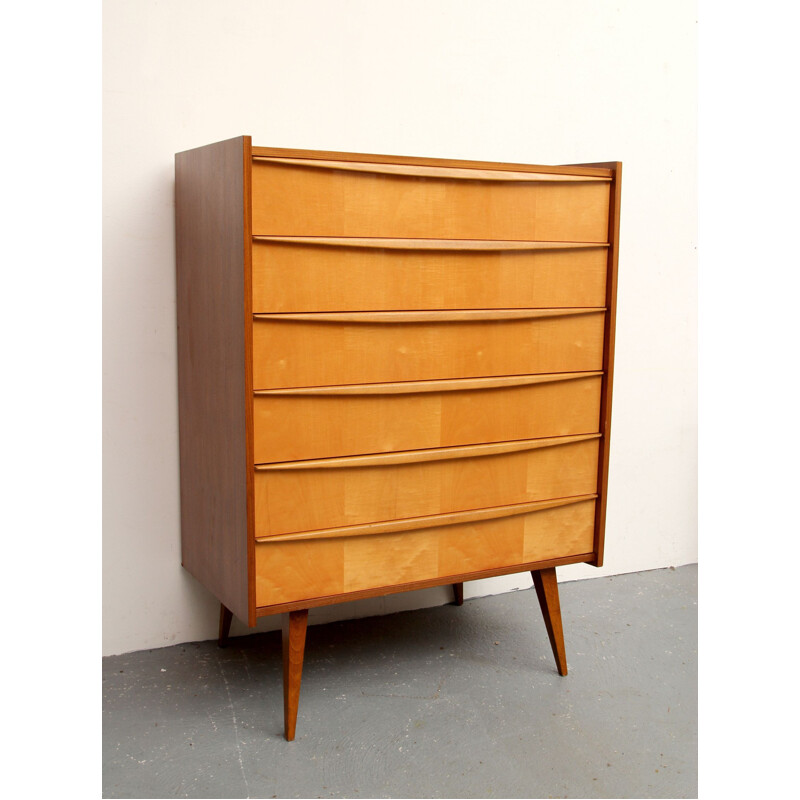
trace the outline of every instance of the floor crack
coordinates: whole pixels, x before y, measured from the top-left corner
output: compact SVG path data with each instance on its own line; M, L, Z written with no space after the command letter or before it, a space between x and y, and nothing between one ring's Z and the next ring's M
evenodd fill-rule
M391 693L367 693L362 690L361 695L365 697L391 697L411 699L431 700L438 699L443 684L444 678L442 678L439 683L435 692L431 695L420 696L416 695L410 695Z
M238 759L243 780L245 785L246 793L246 798L250 797L249 785L247 780L243 763L242 752L239 739L238 730L238 723L234 709L228 681L227 681L222 664L220 661L219 666L220 671L225 687L231 712L234 729L236 746Z

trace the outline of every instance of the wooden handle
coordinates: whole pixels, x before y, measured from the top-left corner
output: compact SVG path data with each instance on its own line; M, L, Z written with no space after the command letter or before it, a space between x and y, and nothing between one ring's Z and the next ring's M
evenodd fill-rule
M346 312L278 313L258 313L253 315L255 319L288 322L312 322L319 323L338 322L367 323L372 324L381 323L456 322L483 321L497 321L569 316L596 313L603 313L606 309L599 307L585 308L510 309L449 310L443 311L380 311Z
M516 182L603 182L610 183L611 177L605 177L558 173L530 172L493 169L471 169L404 164L399 164L276 157L269 157L253 154L253 161L274 163L279 165L321 169L330 169L378 174L448 179Z
M256 538L256 542L263 543L293 541L311 539L336 538L397 532L501 518L525 514L537 511L597 499L597 493L570 497L458 512L425 516L384 522L333 528Z
M362 395L407 394L434 392L480 390L598 377L603 375L603 371L589 371L566 373L550 373L535 375L521 375L481 378L448 379L367 384L345 384L347 385L254 390L254 395L259 396L286 395Z
M494 443L373 454L262 464L255 465L256 471L275 471L340 468L355 468L369 466L380 466L489 456L568 444L599 438L601 433L586 434L522 440Z
M412 239L375 237L371 238L359 237L316 237L257 235L252 238L256 242L330 246L387 249L445 251L492 251L496 252L568 249L608 248L608 243L485 240Z

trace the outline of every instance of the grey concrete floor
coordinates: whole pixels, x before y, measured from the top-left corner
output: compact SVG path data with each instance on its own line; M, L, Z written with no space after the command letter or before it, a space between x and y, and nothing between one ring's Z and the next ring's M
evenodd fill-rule
M103 796L110 798L190 797L241 798L345 797L436 798L684 798L697 797L697 566L691 566L560 584L569 677L558 677L534 590L468 600L462 607L448 606L309 627L296 740L289 744L283 739L280 634L275 632L233 639L226 650L209 641L104 658Z

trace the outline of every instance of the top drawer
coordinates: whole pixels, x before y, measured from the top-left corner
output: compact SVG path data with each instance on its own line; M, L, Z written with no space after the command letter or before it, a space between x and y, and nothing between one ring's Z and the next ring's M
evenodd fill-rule
M607 242L610 180L598 177L523 172L259 157L252 161L252 231L254 235L323 236L455 239L490 239L542 241Z

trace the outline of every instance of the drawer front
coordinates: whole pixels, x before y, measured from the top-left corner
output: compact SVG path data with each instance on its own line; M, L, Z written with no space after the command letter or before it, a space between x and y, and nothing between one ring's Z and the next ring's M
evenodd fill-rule
M555 177L533 173L512 180L514 173L437 169L405 170L413 174L388 173L385 166L332 162L333 168L319 166L319 161L291 163L254 159L252 173L252 230L255 235L534 240L545 241L607 242L610 182L604 179Z
M379 453L591 433L599 431L601 375L569 377L547 375L491 380L433 382L429 384L418 384L321 389L312 394L292 392L257 395L254 399L254 457L259 464L371 453Z
M473 312L427 312L430 318L419 322L413 313L301 315L255 319L253 330L253 377L255 389L318 386L600 370L603 362L604 312L573 313L527 318L510 318L511 311L482 312L506 317L461 320Z
M596 491L599 438L549 439L397 454L295 463L257 469L255 475L255 536L259 537L431 515L589 494Z
M510 244L463 242L460 250L444 242L432 243L385 240L382 246L365 246L364 240L328 240L324 245L302 241L256 240L253 245L253 311L259 313L449 309L602 307L605 303L607 247L579 247L536 249L516 249Z
M264 606L446 577L482 570L592 553L595 500L584 500L555 507L494 519L424 528L395 533L256 543L256 605Z

